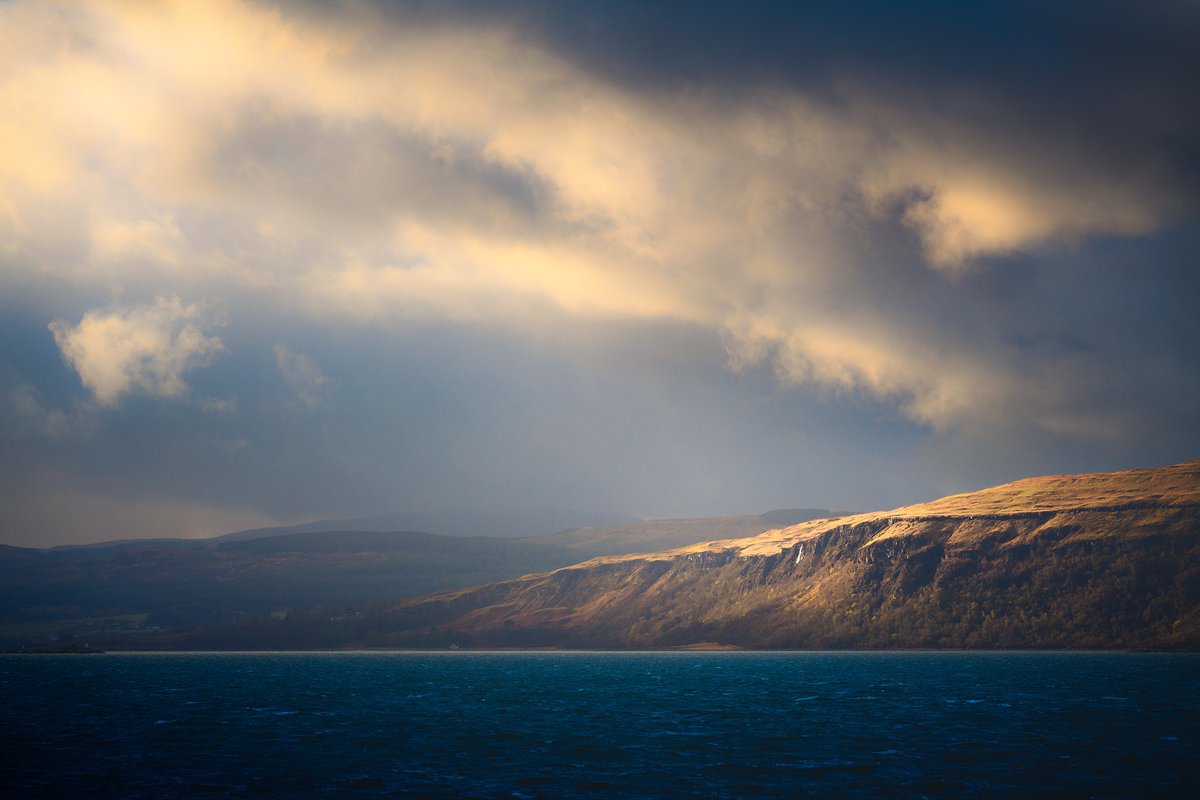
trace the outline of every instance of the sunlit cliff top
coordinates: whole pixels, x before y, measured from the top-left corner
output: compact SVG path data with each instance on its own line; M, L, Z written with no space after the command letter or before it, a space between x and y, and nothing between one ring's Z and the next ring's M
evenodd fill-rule
M669 552L679 554L732 550L743 556L768 554L816 537L836 528L883 520L890 520L889 531L881 537L901 535L917 520L936 518L967 520L974 518L999 518L1022 515L1112 511L1126 509L1200 506L1200 459L1171 466L1104 473L1047 476L1024 479L978 491L947 496L936 500L889 510L813 521L765 532L752 537L701 542ZM637 556L626 556L596 561L616 561ZM969 535L969 526L961 532Z

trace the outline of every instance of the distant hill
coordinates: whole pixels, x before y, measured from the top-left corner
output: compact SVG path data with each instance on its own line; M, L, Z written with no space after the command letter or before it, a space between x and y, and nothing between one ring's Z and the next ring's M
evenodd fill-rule
M848 513L806 508L773 510L760 515L747 515L699 518L661 519L639 521L627 524L575 528L539 538L539 541L571 549L594 556L652 552L684 546L704 539L749 536L769 530L816 519L842 516Z
M1170 467L1099 474L1035 478L890 511L805 522L745 538L719 539L646 555L607 556L547 573L478 587L371 606L348 616L257 621L175 641L188 646L275 647L306 646L503 647L992 648L1200 648L1200 460Z
M0 553L0 639L22 639L22 632L47 633L62 629L96 627L95 620L134 616L147 626L163 627L207 623L295 608L354 604L385 597L412 596L450 587L462 587L558 567L579 560L575 551L491 537L449 537L413 532L334 531L302 533L184 548L175 541L128 543L100 548L38 551L10 548Z
M150 630L228 622L250 616L324 607L342 607L386 598L409 597L513 578L576 563L597 555L655 550L668 540L674 545L750 530L761 531L769 515L732 518L639 522L632 526L575 528L572 532L517 539L491 536L449 536L426 533L367 530L323 530L329 523L258 530L204 540L157 539L42 550L0 546L0 645L11 646L62 633L94 638L116 630L144 633ZM526 517L508 516L496 530L519 522L555 525L567 517L537 514ZM375 518L382 525L397 519Z
M167 537L111 540L97 543L61 545L50 548L57 551L80 550L101 550L115 546L155 544L165 547L210 547L221 542L273 537L301 533L350 531L392 532L399 531L420 531L438 535L464 537L531 538L590 525L596 527L622 525L641 522L639 518L624 514L609 512L582 512L558 509L536 509L531 511L483 512L455 510L436 512L404 512L340 519L327 519L289 525L250 529L204 538L181 538ZM39 548L13 548L20 551Z
M527 511L478 512L454 510L438 512L399 512L375 516L327 520L294 525L246 530L215 537L214 541L244 540L298 533L341 531L420 531L437 535L463 537L498 537L502 538L535 537L575 528L622 525L641 522L638 518L623 514L604 512L582 512L558 509L536 509Z

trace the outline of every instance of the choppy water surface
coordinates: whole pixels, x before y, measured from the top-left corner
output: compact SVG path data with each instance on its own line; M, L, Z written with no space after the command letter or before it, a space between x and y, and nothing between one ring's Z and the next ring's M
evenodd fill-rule
M951 653L453 653L421 654L130 654L0 657L0 794L11 797L376 796L514 797L1078 796L1113 797L1188 796L1200 783L1199 655Z

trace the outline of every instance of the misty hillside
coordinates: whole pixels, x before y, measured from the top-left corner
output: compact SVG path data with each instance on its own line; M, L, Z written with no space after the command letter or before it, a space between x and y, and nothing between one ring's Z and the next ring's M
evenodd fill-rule
M60 549L45 551L10 548L0 554L0 621L9 641L28 631L49 632L80 625L88 619L136 616L144 625L161 627L212 622L294 608L359 603L383 597L408 596L502 579L573 563L577 553L566 549L488 537L458 538L411 532L332 531L183 546L174 541L118 544L109 547Z
M365 645L407 647L642 647L723 646L764 648L1200 648L1200 460L1170 467L1101 474L1035 478L890 511L805 522L751 537L709 541L654 554L603 557L555 571L486 586L377 605L339 619L302 617L253 623L178 642L197 646L272 647Z
M54 634L101 635L107 630L148 630L229 621L248 616L413 596L493 582L554 569L600 555L658 550L664 542L680 544L733 533L759 532L784 515L821 513L807 510L725 518L653 521L610 527L589 527L554 535L516 539L488 536L451 537L426 533L364 530L325 530L267 529L204 540L160 539L41 550L9 547L0 548L0 642L9 645L45 640Z
M323 520L294 525L244 530L215 537L214 541L231 541L271 537L296 533L329 532L350 530L387 532L396 531L420 531L444 536L520 538L537 537L575 528L614 526L640 522L636 517L610 512L582 512L558 509L533 509L524 511L477 512L460 510L450 510L438 512L401 512L356 518Z
M810 520L840 516L847 512L834 512L824 509L780 509L757 515L746 515L700 518L658 519L600 527L583 527L563 531L536 539L542 542L575 550L593 556L651 552L670 549L717 537L741 537Z

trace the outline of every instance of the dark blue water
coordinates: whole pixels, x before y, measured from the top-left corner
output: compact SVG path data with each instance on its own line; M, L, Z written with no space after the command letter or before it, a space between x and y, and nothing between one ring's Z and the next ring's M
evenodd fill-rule
M458 653L428 654L148 654L69 656L0 656L0 797L364 797L393 796L496 797L1137 797L1192 796L1200 782L1200 656L1119 654Z

